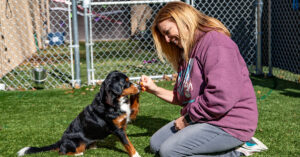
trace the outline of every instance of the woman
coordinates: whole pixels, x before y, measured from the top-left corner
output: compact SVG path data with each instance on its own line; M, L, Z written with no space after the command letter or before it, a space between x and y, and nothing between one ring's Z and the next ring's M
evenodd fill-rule
M155 153L159 153L162 157L169 156L173 157L182 156L240 156L241 152L235 151L236 147L241 146L245 141L249 141L254 134L257 126L258 114L255 93L250 79L248 70L236 44L230 38L230 32L221 22L214 18L204 15L188 4L181 2L169 2L158 13L152 26L152 33L157 50L160 59L166 58L173 68L178 71L178 77L173 92L157 86L150 77L143 75L141 78L141 83L147 92L151 93L164 100L170 103L182 106L181 117L167 124L160 129L151 137L150 144L151 150Z

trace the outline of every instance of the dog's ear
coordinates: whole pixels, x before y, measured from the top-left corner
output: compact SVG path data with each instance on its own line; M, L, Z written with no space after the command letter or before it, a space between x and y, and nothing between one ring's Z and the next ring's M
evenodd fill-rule
M112 79L108 78L110 79L105 79L100 90L100 91L102 98L102 102L104 102L109 105L114 107L115 102L114 101L116 97L117 93L116 93L118 90L115 91L112 89L117 88L112 85L114 84L112 80Z
M109 105L114 106L113 97L114 96L110 93L107 93L105 97L105 101L107 105L108 103ZM109 92L108 90L107 92Z
M105 82L103 82L100 89L99 93L99 97L100 101L104 98L105 92Z
M99 93L97 93L95 98L94 101L96 104L100 104L105 98L105 94L106 96L105 91L105 82L102 82Z

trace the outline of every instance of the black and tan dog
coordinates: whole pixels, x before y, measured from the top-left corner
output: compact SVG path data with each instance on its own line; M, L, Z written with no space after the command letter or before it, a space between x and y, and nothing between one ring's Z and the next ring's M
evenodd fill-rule
M92 103L85 108L72 122L63 134L62 138L54 144L42 147L25 147L18 152L18 156L22 156L28 154L54 150L58 151L61 155L82 155L85 150L92 147L97 140L103 139L109 135L112 134L116 135L121 141L128 153L130 157L138 157L140 156L128 138L126 132L126 127L128 122L136 118L139 108L139 98L140 86L131 83L126 75L118 71L114 71L108 74L101 86L100 91L96 96Z

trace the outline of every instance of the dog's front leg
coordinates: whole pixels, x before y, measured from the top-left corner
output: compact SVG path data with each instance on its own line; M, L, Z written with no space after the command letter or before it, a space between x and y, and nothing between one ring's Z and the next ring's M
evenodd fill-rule
M132 157L140 157L140 156L132 144L129 140L127 135L125 131L121 128L119 129L117 129L114 133L120 140L123 145L127 151L129 156Z
M113 121L114 125L118 128L114 131L114 133L120 140L123 145L127 151L130 157L140 157L140 156L132 144L129 140L125 130L126 128L126 114L124 114L115 119Z
M130 98L130 105L131 111L130 118L131 120L135 120L139 111L139 94L135 94L137 95L131 95Z

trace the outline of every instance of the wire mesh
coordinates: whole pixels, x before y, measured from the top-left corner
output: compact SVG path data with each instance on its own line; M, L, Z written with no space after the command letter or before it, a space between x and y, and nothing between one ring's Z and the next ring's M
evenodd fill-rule
M170 74L174 72L169 64L161 63L156 56L154 47L149 28L157 11L165 4L163 3L152 4L150 3L129 5L127 4L109 5L96 5L92 6L93 18L92 27L94 46L94 58L95 74L97 80L102 79L111 70L118 69L129 74L129 76L134 77L140 76L141 74L152 75L159 75ZM234 0L229 2L221 0L217 1L199 0L201 1L193 1L193 6L204 13L220 20L228 27L232 34L232 39L237 43L246 62L250 68L254 69L256 60L256 35L255 0L242 1ZM96 16L100 11L102 16Z
M272 1L264 0L264 7L262 20L263 24L263 58L264 72L268 73L268 67L269 62L268 57L268 50L271 50L271 62L272 66L271 73L278 78L300 83L300 20L300 13L299 4L295 3L298 1ZM269 5L271 5L271 26L268 22L269 16ZM269 40L268 35L271 32L271 37ZM271 45L267 45L270 39ZM268 28L271 27L270 31L269 33Z
M105 78L106 74L113 70L118 70L126 73L131 79L136 79L142 75L159 76L168 75L174 73L174 72L170 65L162 62L158 59L152 37L150 28L155 16L158 11L165 3L150 1L140 1L135 3L120 3L116 4L104 3L95 3L91 7L90 14L91 12L91 21L92 43L93 63L95 79L94 83ZM117 2L115 1L106 1L109 2ZM93 1L92 3L98 1Z
M83 21L84 15L83 8L78 0L77 15L71 15L71 0L24 0L20 1L10 0L0 0L0 85L5 84L7 90L22 89L31 89L37 86L34 76L38 76L34 73L35 67L42 67L46 72L46 77L43 84L44 88L58 88L71 87L74 75L73 70L72 27L71 20L72 16L78 16L78 21L80 48L80 55L81 79L84 84L89 78L94 83L105 78L110 71L117 70L124 72L130 77L136 79L143 74L158 77L175 72L168 63L162 63L157 57L151 34L150 27L158 10L171 0L133 1L111 0L93 0L88 13L90 25L90 40L87 44L90 48L92 61L90 69L85 70L87 66L85 55L85 26ZM262 53L264 73L267 69L268 61L268 50L272 51L272 71L275 76L288 80L300 82L300 60L299 7L290 2L272 1L271 25L272 45L268 46L268 12L268 0L264 0L262 19ZM213 1L205 0L195 0L191 2L194 7L206 14L222 21L232 34L232 38L237 44L251 72L255 70L257 43L256 0L248 0L242 1L234 0L230 1L218 0ZM90 78L86 76L87 71L94 75Z
M38 67L45 69L46 73L45 82L38 82L44 85L39 87L46 88L69 87L72 79L71 68L71 59L69 43L69 32L71 28L69 21L69 1L63 0L24 0L20 1L10 0L0 0L0 33L1 37L0 44L0 83L5 84L7 89L11 90L18 89L31 89L36 87L36 78L33 78L33 70Z
M249 68L253 72L255 67L256 59L256 23L255 12L256 6L255 4L256 0L243 0L245 1L235 0L228 1L220 0L213 0L215 1L207 0L196 0L193 2L193 6L205 14L210 16L216 18L222 22L229 30L231 32L232 38L237 44L243 57Z

